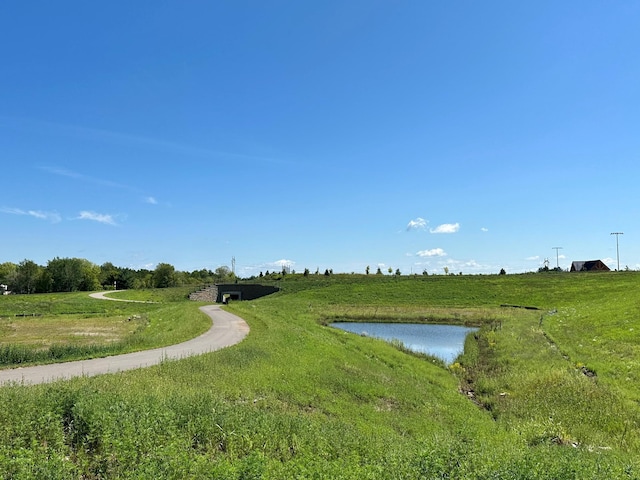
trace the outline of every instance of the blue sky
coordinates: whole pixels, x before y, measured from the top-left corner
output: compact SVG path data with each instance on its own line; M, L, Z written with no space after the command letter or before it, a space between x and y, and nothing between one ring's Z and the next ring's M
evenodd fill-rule
M367 266L417 273L496 273L503 267L510 273L538 270L545 258L567 269L572 260L601 259L616 268L616 231L625 233L619 237L621 267L640 268L637 184L640 178L640 3L632 2L317 1L251 1L21 2L10 0L0 4L0 35L3 53L0 74L0 230L2 234L1 262L28 259L43 265L55 257L81 257L100 265L108 261L122 267L151 268L164 261L183 271L231 265L232 256L241 277L282 268L363 272Z

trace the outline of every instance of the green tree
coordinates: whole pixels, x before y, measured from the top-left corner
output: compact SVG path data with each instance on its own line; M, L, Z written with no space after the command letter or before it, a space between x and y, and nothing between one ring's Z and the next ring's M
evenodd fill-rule
M85 259L75 258L56 258L49 261L46 268L47 272L51 279L52 291L61 292L88 291L96 290L100 288L100 267Z
M380 267L378 267L376 273L376 275L382 275L383 273Z
M390 275L394 272L393 271L392 267L389 267L388 270L389 275Z
M15 289L17 271L17 265L11 262L5 262L0 265L0 283L8 286L10 291L11 290Z
M233 283L236 279L235 274L231 271L229 267L225 266L220 266L215 269L214 276L216 282L221 283ZM267 275L269 274L267 271Z
M105 288L110 288L114 287L118 288L118 281L120 277L120 269L116 267L110 262L107 262L100 266L99 283Z
M156 267L153 273L153 286L156 288L162 288L173 287L176 283L175 270L174 266L167 263L159 263Z
M36 285L41 273L41 267L34 262L30 260L25 259L17 265L16 272L15 290L19 293L31 294L36 292Z
M308 268L305 268L304 271L303 275L304 277L308 277L310 273Z
M366 275L369 275L370 271L370 268L367 264L365 271Z
M400 276L401 274L401 272L399 268L397 268L395 272L396 277L397 276Z

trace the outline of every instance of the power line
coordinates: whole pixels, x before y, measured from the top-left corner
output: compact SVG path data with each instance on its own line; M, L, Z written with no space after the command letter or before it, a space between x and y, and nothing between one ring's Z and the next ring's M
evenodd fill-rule
M609 235L615 235L616 237L616 241L617 261L617 271L620 271L619 252L619 243L618 241L619 235L623 235L625 233L621 232L613 232Z
M556 250L557 263L557 267L559 270L559 255L558 253L559 249L563 249L563 247L553 247L551 248Z

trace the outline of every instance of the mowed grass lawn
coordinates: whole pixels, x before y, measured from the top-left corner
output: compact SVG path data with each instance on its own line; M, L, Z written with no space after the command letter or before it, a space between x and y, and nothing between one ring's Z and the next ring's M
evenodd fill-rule
M200 478L509 479L639 478L640 392L633 363L640 353L636 297L640 274L613 272L609 274L403 277L343 275L329 277L288 275L280 281L282 292L255 301L232 303L228 308L248 321L252 333L238 345L217 352L136 371L32 387L14 386L0 388L0 476L8 478ZM331 321L343 319L447 322L479 324L481 331L467 338L465 354L451 366L406 353L386 343L331 328ZM164 329L194 321L198 304L177 300L161 306L111 306L99 308L147 309L151 322L163 320ZM540 311L505 307L501 304L540 307ZM66 310L73 310L74 300L66 298ZM50 310L62 309L50 303Z

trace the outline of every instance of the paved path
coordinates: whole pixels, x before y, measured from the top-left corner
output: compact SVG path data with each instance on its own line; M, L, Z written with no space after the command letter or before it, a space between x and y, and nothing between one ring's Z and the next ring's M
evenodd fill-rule
M246 322L241 318L223 310L218 305L210 305L199 308L212 318L213 324L210 330L195 338L180 344L149 350L102 358L28 367L22 367L5 370L0 370L0 385L12 382L27 384L46 383L79 376L91 376L108 373L113 373L155 365L166 359L179 359L194 355L206 353L239 343L249 332L249 328Z
M96 299L116 301L122 302L139 303L157 303L155 302L123 299L117 298L107 297L106 294L115 293L125 291L123 290L112 290L110 291L97 292L89 294L89 296Z

